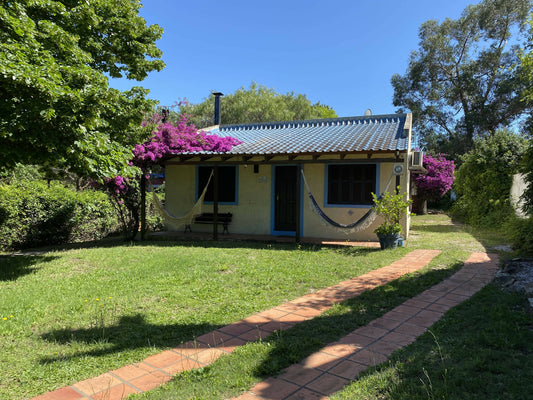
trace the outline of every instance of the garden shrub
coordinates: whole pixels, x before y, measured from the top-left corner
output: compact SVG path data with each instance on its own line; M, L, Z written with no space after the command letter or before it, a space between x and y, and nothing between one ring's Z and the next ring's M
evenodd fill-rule
M20 181L27 181L25 182L40 180L45 179L45 175L42 171L42 167L34 165L30 165L18 163L8 168L4 167L5 168L0 167L0 182L5 183Z
M458 198L452 210L455 216L474 226L489 227L498 227L515 214L510 201L510 191L512 184L512 177L519 169L520 161L525 151L527 142L523 137L508 131L502 130L481 139L477 139L473 150L465 154L462 158L463 163L456 172L456 179L454 185Z
M526 189L522 196L524 204L524 210L526 213L533 214L533 140L530 140L529 148L527 150L522 160L520 168L521 172L525 175Z
M520 218L515 216L510 219L506 225L507 236L509 237L511 245L519 254L533 256L533 216L526 218Z
M507 232L510 239L512 247L521 254L533 255L533 141L530 141L529 147L521 161L520 170L525 176L526 188L522 196L523 202L523 211L528 214L528 218L521 218L516 215L509 219L507 226Z
M10 184L0 184L0 249L7 249L25 248L53 244L58 244L99 239L116 229L117 223L114 211L106 194L91 190L77 191L65 187L58 182L47 183L43 181L34 181L30 183L22 181L17 181Z

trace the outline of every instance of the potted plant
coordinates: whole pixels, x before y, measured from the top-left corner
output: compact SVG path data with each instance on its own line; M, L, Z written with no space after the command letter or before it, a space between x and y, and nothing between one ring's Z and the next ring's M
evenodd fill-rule
M376 233L380 242L381 249L385 249L397 247L398 241L402 228L400 224L401 217L407 212L407 207L410 205L411 201L404 198L408 194L399 194L399 186L397 195L386 192L378 198L373 192L372 195L374 203L373 208L377 215L383 217L384 221L374 232Z

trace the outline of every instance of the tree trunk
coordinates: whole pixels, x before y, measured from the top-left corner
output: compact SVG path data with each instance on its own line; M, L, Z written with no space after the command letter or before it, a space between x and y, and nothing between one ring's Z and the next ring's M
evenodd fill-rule
M144 171L141 176L140 187L140 195L141 199L140 210L140 232L141 230L140 235L141 241L145 239L146 227L146 179Z
M424 198L417 195L413 197L412 212L418 215L426 215L427 213L427 199Z

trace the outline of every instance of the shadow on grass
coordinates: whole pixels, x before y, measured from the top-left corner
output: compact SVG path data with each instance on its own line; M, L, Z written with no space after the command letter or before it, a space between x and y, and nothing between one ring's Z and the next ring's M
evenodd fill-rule
M41 338L46 341L66 345L70 345L75 343L94 344L100 343L107 344L106 348L80 352L71 356L51 357L44 357L39 361L43 364L71 359L81 359L87 356L97 357L134 349L160 347L174 347L186 341L191 340L204 333L217 329L221 325L201 324L194 324L184 325L180 324L168 325L156 325L147 323L142 315L137 314L130 316L122 316L116 325L108 326L98 326L81 329L61 329L42 334Z
M346 246L327 246L330 248L335 249L336 252L344 255L353 256L365 256L372 253L383 251L379 248L356 247Z
M423 232L442 233L450 233L462 231L465 230L463 226L452 224L454 225L443 224L439 225L418 225L410 230Z
M445 243L448 241L455 242L458 238L457 234L464 234L472 237L488 252L493 252L498 253L505 258L505 254L494 247L508 243L505 232L502 232L501 227L494 227L494 229L480 228L473 227L454 217L446 214L446 220L441 223L428 223L427 221L414 219L410 230L412 234L427 237L429 241L433 240Z
M42 255L22 255L14 254L12 255L0 255L0 281L13 281L25 275L33 273L40 268L35 265L45 262L49 262L59 257Z
M271 335L264 340L273 344L271 354L255 372L259 377L269 376L311 354L327 343L343 336L360 326L364 325L398 305L453 273L450 269L408 275L386 285L363 293L359 296L341 303L323 315L296 325L288 330ZM147 323L141 314L122 316L116 325L108 326L97 326L81 329L68 328L50 331L41 335L43 340L64 345L71 345L76 343L93 344L100 343L105 344L107 348L84 351L65 357L45 357L40 360L42 364L70 359L83 358L87 356L98 357L133 349L154 347L163 348L173 347L215 330L223 326L210 324L170 325L155 325ZM458 264L453 270L457 269L463 264ZM362 249L367 252L373 249Z
M488 285L470 299L449 311L446 316L431 327L431 333L421 336L416 342L397 353L391 358L391 363L372 368L364 372L357 383L347 390L343 398L373 398L378 393L384 397L401 400L417 398L445 399L481 399L485 400L512 399L530 399L533 392L533 321L525 309L526 300L523 294L502 292L494 285Z
M458 263L447 269L433 270L409 274L390 283L362 293L360 296L346 300L320 316L296 325L289 330L272 335L264 340L272 344L272 349L267 357L257 368L254 372L255 376L262 378L275 375L283 369L299 361L317 351L325 345L343 337L359 327L363 326L425 290L447 278L462 267L463 263Z
M72 243L39 248L38 250L44 251L48 251L52 250L57 251L87 249L102 248L127 247L134 247L155 246L164 248L180 246L183 247L216 248L229 249L234 248L255 249L280 250L284 251L297 249L304 251L319 251L324 248L340 249L343 253L359 255L381 250L379 248L344 246L346 245L305 243L298 244L290 242L279 242L267 240L259 240L225 239L216 241L203 239L194 238L179 240L156 240L134 241L127 241L118 237L114 237L101 240L81 243Z

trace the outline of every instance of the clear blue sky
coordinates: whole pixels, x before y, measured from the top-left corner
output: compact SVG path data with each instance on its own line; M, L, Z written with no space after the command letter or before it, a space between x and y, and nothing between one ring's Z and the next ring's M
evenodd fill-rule
M144 81L111 80L111 86L124 90L136 85L151 89L150 97L159 100L161 105L171 105L176 101L185 98L194 103L200 102L214 90L228 94L255 81L281 93L292 92L305 94L311 101L329 105L341 116L361 116L369 107L375 115L393 113L391 78L394 73L405 73L410 53L418 48L418 30L421 24L430 19L458 18L465 7L476 0L366 0L283 0L256 1L252 0L196 0L190 1L144 0L141 14L149 24L159 24L165 31L157 46L164 52L163 59L167 66L163 71L151 73Z

